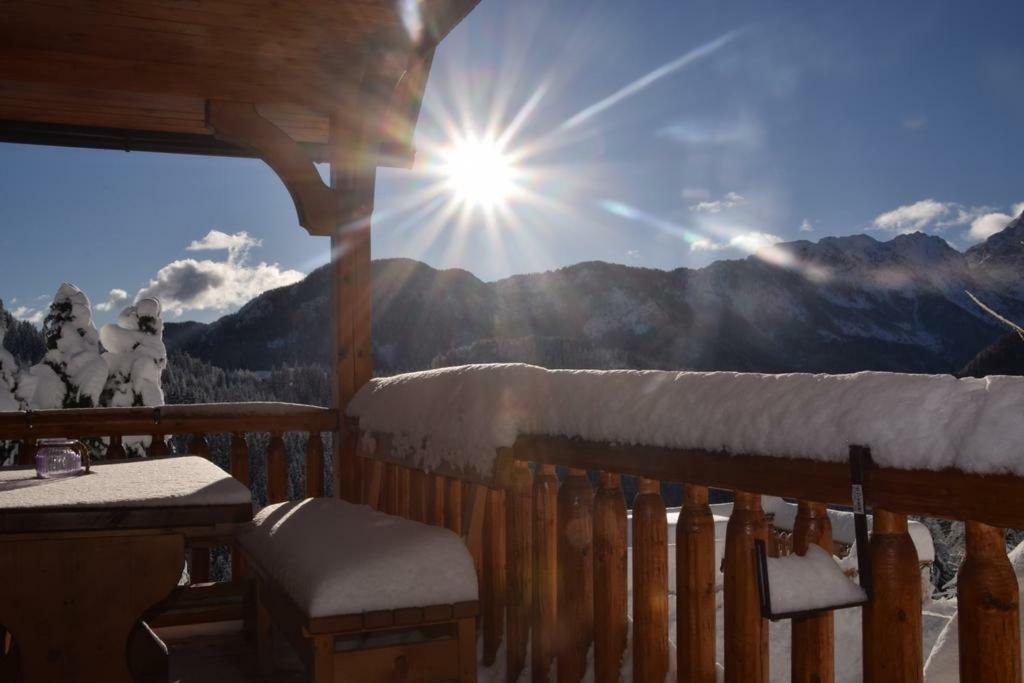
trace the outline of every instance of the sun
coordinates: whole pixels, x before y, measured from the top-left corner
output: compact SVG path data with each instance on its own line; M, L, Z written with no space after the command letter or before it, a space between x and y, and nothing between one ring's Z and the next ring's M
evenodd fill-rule
M459 202L466 206L486 209L502 208L516 192L517 169L514 160L495 139L468 137L457 141L444 153L443 174L445 184Z

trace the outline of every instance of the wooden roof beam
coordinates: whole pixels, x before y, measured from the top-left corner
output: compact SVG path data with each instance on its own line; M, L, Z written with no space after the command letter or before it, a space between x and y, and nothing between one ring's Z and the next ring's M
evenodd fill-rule
M323 181L313 162L300 146L282 130L261 116L253 104L221 100L208 100L206 110L206 121L216 138L253 151L274 170L289 191L295 205L299 224L312 235L330 236L337 224L334 193Z

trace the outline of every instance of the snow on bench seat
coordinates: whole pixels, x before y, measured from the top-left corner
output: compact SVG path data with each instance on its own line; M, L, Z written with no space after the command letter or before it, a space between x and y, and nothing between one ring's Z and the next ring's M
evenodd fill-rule
M477 579L473 561L463 541L450 531L378 512L365 505L356 505L333 498L314 498L267 506L260 511L240 538L241 546L262 572L275 582L309 618L356 614L367 612L470 602L478 599Z
M850 444L870 446L875 462L884 467L935 470L952 467L972 473L1024 475L1024 378L999 376L979 379L873 372L840 375L709 372L550 370L523 364L461 366L373 379L358 392L346 409L364 431L392 433L396 457L407 458L413 466L431 470L441 463L491 476L497 449L511 447L520 434L575 437L592 441L846 462Z

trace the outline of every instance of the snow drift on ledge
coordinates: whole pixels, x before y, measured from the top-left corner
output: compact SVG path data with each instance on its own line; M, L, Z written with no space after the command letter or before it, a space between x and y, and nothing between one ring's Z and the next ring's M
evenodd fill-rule
M442 463L475 470L485 477L492 472L497 448L511 447L520 434L559 435L597 441L846 462L850 444L868 445L877 464L896 468L933 470L954 467L967 472L1024 474L1024 378L997 376L983 379L873 372L840 375L710 372L549 370L524 364L496 364L453 367L374 379L360 390L347 407L349 416L358 417L364 431L393 433L396 454L427 470Z

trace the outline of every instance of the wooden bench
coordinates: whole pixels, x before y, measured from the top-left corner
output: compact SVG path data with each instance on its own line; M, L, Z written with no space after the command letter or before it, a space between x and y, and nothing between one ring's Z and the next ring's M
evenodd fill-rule
M271 650L269 639L273 627L288 639L306 665L314 683L364 683L401 681L413 683L476 682L476 655L477 579L472 557L460 538L451 532L331 498L316 498L265 507L239 539L256 586L257 640L261 666L269 674Z

